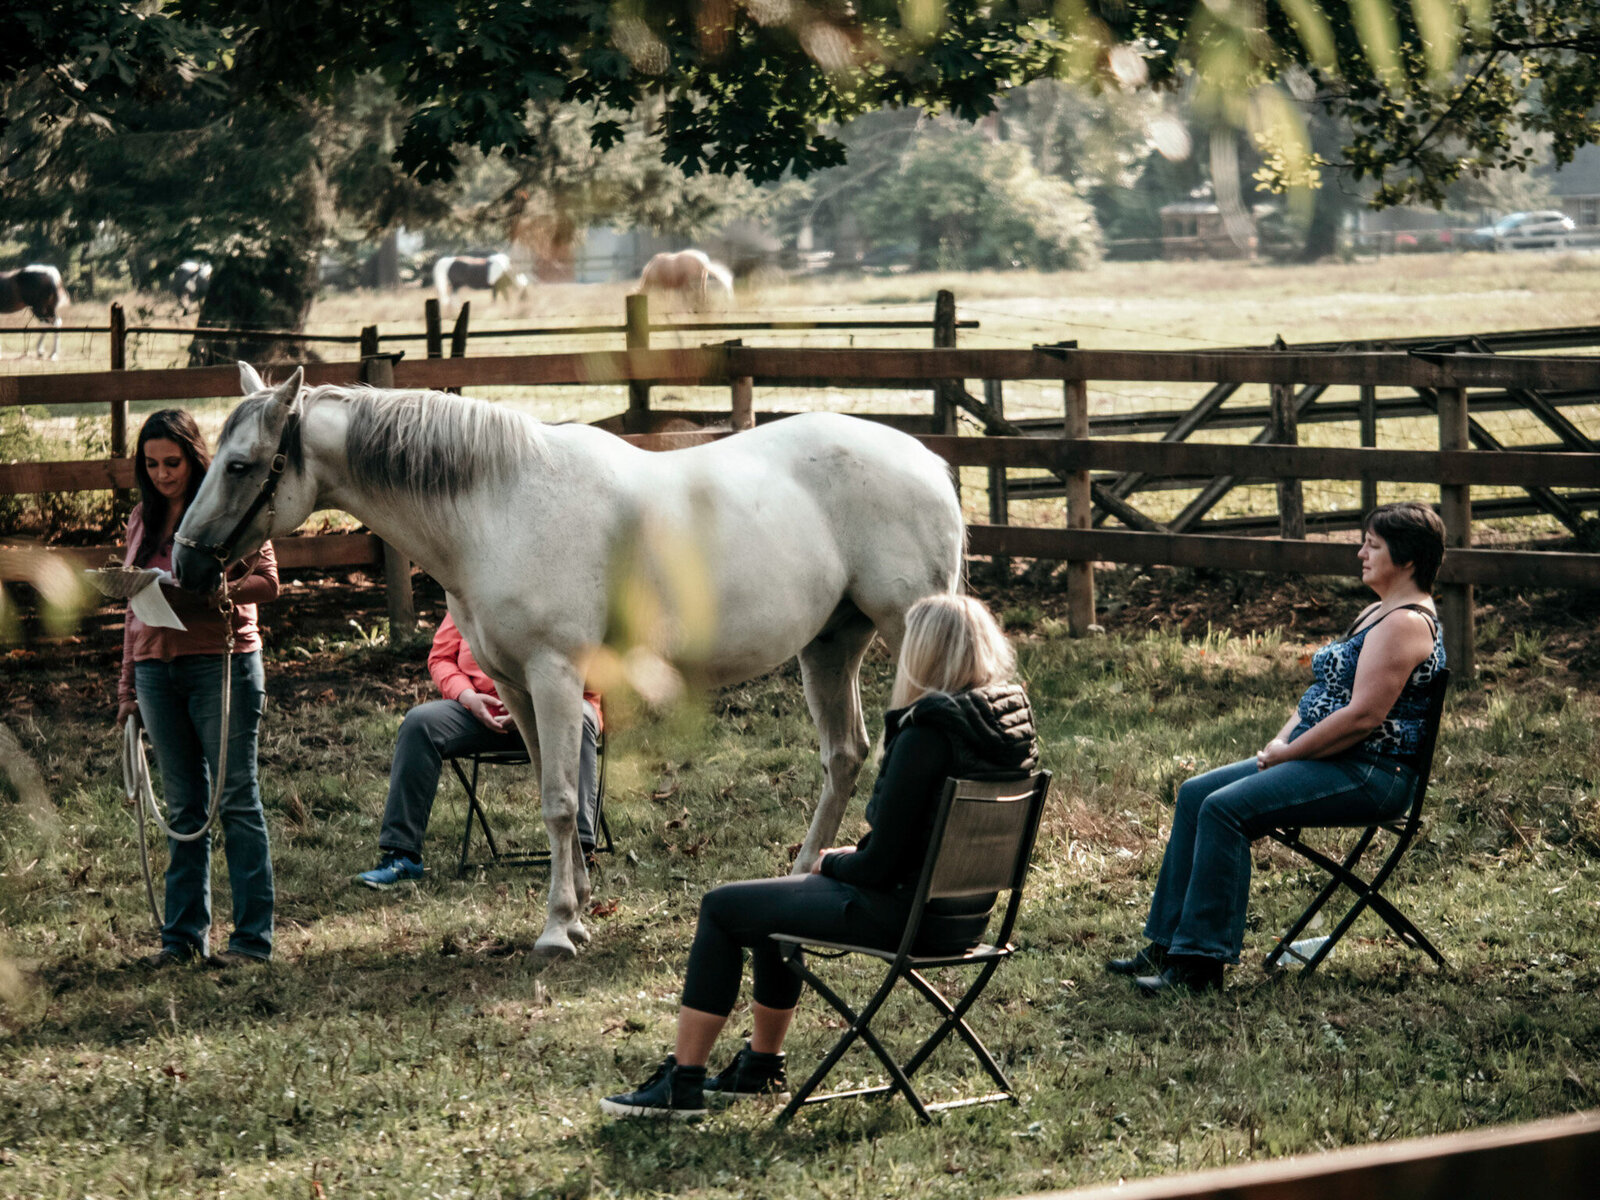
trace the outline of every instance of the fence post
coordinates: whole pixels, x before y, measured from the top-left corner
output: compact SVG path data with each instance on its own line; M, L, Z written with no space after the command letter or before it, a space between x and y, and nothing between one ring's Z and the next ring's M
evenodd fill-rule
M1095 622L1095 598L1093 560L1069 560L1066 566L1069 634L1084 637ZM1066 528L1087 530L1091 527L1092 505L1090 472L1086 469L1066 473ZM1073 378L1064 382L1065 408L1063 434L1065 438L1085 440L1090 436L1087 381Z
M367 360L374 358L379 352L379 337L377 325L363 326L360 334L359 353L362 360L362 381L379 387L368 378ZM387 386L392 386L392 363L389 368L389 376L391 383Z
M1469 584L1444 584L1437 589L1437 605L1444 630L1445 648L1449 666L1457 679L1475 678L1475 643L1473 587ZM1440 451L1469 449L1469 411L1466 390L1460 387L1442 387L1437 390ZM1440 510L1445 530L1446 555L1451 548L1468 548L1472 544L1470 484L1452 484L1440 486Z
M1302 484L1298 478L1279 479L1276 486L1279 515L1279 536L1286 539L1305 540L1306 528ZM1287 383L1270 384L1272 431L1272 441L1278 444L1295 445L1298 441L1297 420L1294 385ZM1286 349L1281 337L1276 340L1275 349Z
M121 303L113 303L110 307L109 321L110 343L110 370L126 370L126 315ZM124 398L111 401L110 411L111 421L110 449L112 457L123 458L128 457L128 433L127 429L128 403Z
M730 381L731 393L731 428L736 432L755 428L755 420L753 408L753 378L749 376L737 376Z
M994 525L1007 525L1009 521L1008 485L1006 468L1001 465L988 468L989 521ZM989 412L995 417L1004 418L1003 383L999 380L984 380L984 398ZM992 559L995 575L1002 581L1009 580L1011 575L1011 561L1009 556L997 556ZM984 433L989 436L989 426L985 425Z
M628 295L625 299L625 346L627 350L648 350L650 346L650 324L648 295L642 293ZM649 432L650 386L646 383L630 381L628 385L628 409L624 416L624 431L636 433Z
M1360 385L1359 412L1360 446L1364 448L1377 448L1377 422L1376 385ZM1376 479L1364 478L1361 482L1361 507L1363 514L1372 510L1378 503Z
M411 577L411 563L387 543L382 543L386 598L391 644L415 632L416 616ZM369 386L379 388L394 388L394 355L363 354L360 369L361 382ZM371 339L376 345L377 326L368 326L362 332L363 349Z
M937 292L933 320L933 344L935 348L954 348L957 344L956 315L955 298L952 291L942 289ZM947 392L954 385L941 379L934 389L933 417L935 434L952 435L956 433L956 407L949 397Z
M470 301L463 301L453 326L450 340L449 357L453 359L465 357L468 343L470 316ZM461 387L453 386L441 390L450 393L461 395Z
M957 408L951 393L962 384L953 380L936 380L933 392L932 432L936 435L954 436L958 433ZM953 291L940 289L936 294L933 322L933 344L935 348L955 348L957 344L956 305ZM950 466L950 472L958 503L961 504L961 479L959 466Z
M434 296L425 300L425 311L424 316L426 339L426 358L431 359L443 358L443 342L441 313L439 300Z

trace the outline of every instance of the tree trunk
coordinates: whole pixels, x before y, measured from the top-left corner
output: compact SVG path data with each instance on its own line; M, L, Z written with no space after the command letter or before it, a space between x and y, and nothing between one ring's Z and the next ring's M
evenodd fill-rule
M322 361L305 343L271 336L275 332L301 332L318 292L320 248L328 228L327 184L321 168L313 164L303 169L291 188L290 205L302 219L283 222L252 242L253 253L237 253L216 263L210 286L199 312L199 326L264 331L231 337L197 336L190 345L190 366L227 364L233 362Z

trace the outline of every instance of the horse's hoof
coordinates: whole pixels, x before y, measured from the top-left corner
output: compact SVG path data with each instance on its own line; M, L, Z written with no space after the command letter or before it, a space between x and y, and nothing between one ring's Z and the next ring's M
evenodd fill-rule
M577 950L571 939L562 931L544 933L535 943L533 950L534 956L551 959L576 957Z
M572 942L579 945L587 945L591 940L591 935L585 926L580 922L574 922L567 927L567 933Z

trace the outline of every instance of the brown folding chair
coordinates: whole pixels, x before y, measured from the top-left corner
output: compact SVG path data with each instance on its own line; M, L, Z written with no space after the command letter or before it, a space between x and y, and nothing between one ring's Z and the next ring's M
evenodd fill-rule
M1044 771L1009 783L949 779L936 811L932 835L900 945L891 950L773 934L782 947L785 964L847 1020L847 1030L778 1116L779 1122L789 1120L802 1106L853 1096L904 1094L921 1121L928 1122L932 1111L1008 1100L1017 1103L1015 1090L993 1057L964 1019L1000 964L1015 953L1010 941L1051 776ZM993 941L959 954L923 955L914 952L931 901L1010 892L1004 915ZM951 1033L959 1035L1001 1091L937 1104L924 1103L909 1080ZM903 978L941 1015L940 1024L902 1065L892 1056L871 1028L871 1022ZM888 964L887 976L858 1013L805 964L803 950L828 959L853 954L869 955ZM857 1038L872 1050L892 1078L887 1085L816 1095L816 1089ZM952 1004L923 974L934 969L976 967L980 973L956 1002Z
M1368 908L1380 916L1405 944L1429 955L1441 968L1449 968L1446 959L1421 931L1380 892L1420 828L1450 672L1441 668L1430 683L1421 745L1413 761L1418 776L1406 816L1367 827L1340 861L1304 842L1301 828L1288 827L1270 830L1266 835L1328 872L1330 878L1298 919L1286 931L1266 957L1264 967L1269 974L1282 969L1286 958L1302 963L1302 973L1309 974L1327 957L1358 916ZM1296 941L1342 886L1354 892L1356 899L1331 932L1315 946L1296 947ZM1356 874L1359 861L1380 833L1394 836L1396 844L1370 878Z
M467 800L467 808L457 872L458 878L481 867L514 867L547 865L550 859L550 850L528 851L502 850L490 826L480 795L480 767L530 765L531 757L524 747L511 750L493 750L445 758L460 781ZM604 813L607 733L602 709L596 744L597 795L596 802L596 853L614 853L615 847ZM470 860L474 820L480 829L488 849L488 857L477 861Z

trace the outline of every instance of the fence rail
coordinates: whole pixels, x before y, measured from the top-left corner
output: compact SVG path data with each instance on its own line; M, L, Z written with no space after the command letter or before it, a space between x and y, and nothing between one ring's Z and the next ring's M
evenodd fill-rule
M1076 348L966 349L955 347L954 300L945 292L936 306L935 348L805 349L747 347L733 343L669 350L642 348L649 327L641 304L630 305L635 349L528 356L404 359L379 354L356 362L309 364L309 384L375 382L406 388L609 384L629 387L628 409L597 423L654 450L699 443L717 433L659 434L662 418L694 418L732 430L783 415L754 412L753 388L800 386L927 389L934 400L930 414L871 414L916 435L953 465L990 468L990 523L971 526L970 550L979 555L1067 560L1070 625L1079 632L1094 621L1093 562L1121 562L1354 576L1350 546L1304 538L1328 514L1306 514L1299 502L1299 484L1308 478L1436 485L1452 548L1439 579L1452 660L1469 672L1472 660L1471 588L1477 584L1600 587L1600 554L1472 549L1472 488L1522 488L1528 499L1495 498L1576 515L1600 493L1600 451L1576 426L1543 416L1559 437L1553 449L1501 448L1470 417L1468 388L1490 389L1497 398L1600 393L1600 358L1465 351L1256 349L1194 352L1081 350ZM1313 410L1320 387L1411 388L1439 426L1438 450L1298 446L1291 409ZM114 412L131 401L199 399L233 394L238 384L234 367L0 377L0 404L110 404ZM1091 437L1087 382L1208 382L1208 399L1173 421L1159 442ZM132 484L131 464L116 455L106 461L0 464L0 494L121 488ZM1184 441L1221 407L1215 396L1246 382L1273 386L1272 425L1247 446ZM1278 537L1228 536L1189 527L1228 487L1273 480L1279 488L1278 517L1247 520ZM997 401L1007 380L1056 381L1063 385L1065 437L1007 422ZM1067 496L1066 529L1011 526L1006 497L1044 489L1005 477L1009 470L1045 471L1045 485ZM650 409L650 388L667 384L728 386L728 410L660 413ZM302 565L376 565L398 576L376 542L357 540L319 551L289 551ZM1165 526L1136 509L1127 498L1138 491L1201 484L1201 494ZM954 437L954 406L966 407L982 419L988 437ZM968 380L984 380L982 402L964 391ZM1111 517L1124 528L1095 527Z
M1032 1194L1027 1200L1344 1200L1359 1196L1371 1200L1499 1200L1516 1195L1573 1198L1594 1194L1594 1181L1600 1174L1600 1114L1591 1112L1530 1123L1356 1147L1299 1157L1073 1191Z

